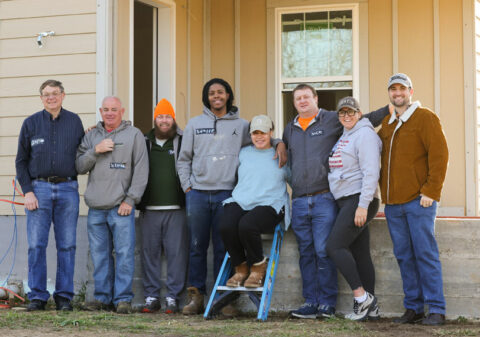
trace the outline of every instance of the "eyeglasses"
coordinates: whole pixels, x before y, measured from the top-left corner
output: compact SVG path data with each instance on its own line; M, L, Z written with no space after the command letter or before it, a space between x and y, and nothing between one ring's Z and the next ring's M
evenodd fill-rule
M337 115L339 116L337 117L345 117L346 115L351 116L349 117L356 115L354 114L358 112L357 111L350 109L346 110L344 110L338 111Z
M60 96L61 96L62 92L53 92L55 93L47 94L42 94L41 97L46 99L49 98L56 98Z

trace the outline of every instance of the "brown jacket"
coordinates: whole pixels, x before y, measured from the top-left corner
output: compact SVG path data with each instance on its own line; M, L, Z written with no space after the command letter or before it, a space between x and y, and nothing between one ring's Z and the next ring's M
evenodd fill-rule
M410 201L422 194L439 202L448 164L448 149L445 137L439 119L431 110L419 106L414 111L395 132L395 128L399 122L398 118L389 125L390 115L384 118L381 129L378 133L383 143L381 165L380 184L382 199L385 204L402 204ZM406 119L405 112L400 118Z

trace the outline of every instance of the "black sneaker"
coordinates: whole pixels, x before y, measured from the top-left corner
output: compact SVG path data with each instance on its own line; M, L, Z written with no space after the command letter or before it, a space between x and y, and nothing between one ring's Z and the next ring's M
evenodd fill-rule
M427 317L422 320L422 325L437 326L446 324L445 323L445 315L437 313L429 313Z
M179 310L177 302L175 298L170 297L166 297L166 305L165 312L166 314L170 314L177 313Z
M410 309L407 309L404 314L400 317L393 320L394 323L403 324L414 324L420 322L425 317L423 313L419 313L417 314L414 310Z
M295 310L290 311L290 315L293 317L298 318L311 319L315 319L318 311L318 306L315 304L309 303L305 303L297 309Z
M107 304L95 299L94 301L86 303L82 308L83 310L90 311L113 311L114 309L114 305L111 303Z
M318 307L318 311L316 315L316 318L322 319L334 317L335 315L335 307L334 307L327 305L319 305Z
M37 299L32 299L27 308L27 311L36 311L45 310L45 307L47 302Z
M145 299L145 303L144 306L142 310L143 313L152 313L158 311L161 307L161 305L159 299L155 297L148 297Z
M73 308L70 300L64 297L60 296L55 296L54 298L56 305L56 310L59 311L73 311Z

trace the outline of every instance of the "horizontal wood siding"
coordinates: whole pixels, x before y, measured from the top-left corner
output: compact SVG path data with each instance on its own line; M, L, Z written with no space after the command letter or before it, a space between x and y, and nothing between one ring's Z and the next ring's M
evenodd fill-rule
M51 78L61 81L65 87L66 97L64 101L65 108L79 114L85 127L94 125L96 120L95 112L96 108L95 98L96 88L96 0L14 0L0 1L0 172L0 199L11 199L13 194L12 181L15 176L15 161L19 132L24 119L35 112L43 109L39 96L38 88L43 81ZM55 36L43 38L43 49L37 46L37 34L43 31L55 31ZM0 203L0 215L13 215L10 205L6 203ZM87 176L79 178L81 195L85 189ZM86 214L86 207L81 197L81 214ZM21 205L17 210L17 214L25 214Z

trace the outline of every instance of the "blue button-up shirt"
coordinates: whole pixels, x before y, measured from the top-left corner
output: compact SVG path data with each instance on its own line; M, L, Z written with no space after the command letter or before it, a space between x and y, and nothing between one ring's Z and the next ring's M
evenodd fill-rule
M33 191L31 181L37 178L54 176L63 177L76 177L77 173L75 168L76 150L81 141L84 134L82 123L78 115L62 108L57 118L53 119L50 113L45 110L40 111L25 119L20 132L16 162L17 178L22 188L24 194Z

